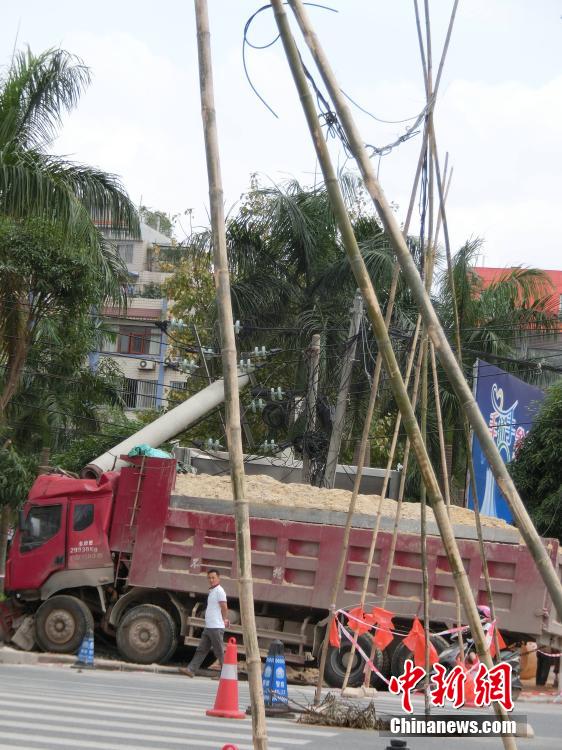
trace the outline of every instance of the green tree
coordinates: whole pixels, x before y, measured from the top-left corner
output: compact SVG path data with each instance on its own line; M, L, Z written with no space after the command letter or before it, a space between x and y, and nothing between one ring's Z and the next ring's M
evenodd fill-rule
M545 398L530 430L517 454L516 460L510 464L510 471L524 503L529 511L540 534L546 537L556 537L562 542L562 379L560 379L547 390Z
M1 416L19 388L30 349L38 338L59 331L61 338L52 340L52 345L65 346L61 322L67 322L71 327L78 317L83 321L93 305L102 304L108 297L118 302L123 299L127 274L117 255L90 256L87 246L81 246L67 236L60 223L37 218L20 221L0 217L0 360L3 365L3 388L0 399Z
M7 543L9 526L12 516L12 512L16 510L27 495L33 476L25 462L8 440L0 448L0 511L0 551L5 550ZM4 589L5 555L3 552L0 556L0 598Z

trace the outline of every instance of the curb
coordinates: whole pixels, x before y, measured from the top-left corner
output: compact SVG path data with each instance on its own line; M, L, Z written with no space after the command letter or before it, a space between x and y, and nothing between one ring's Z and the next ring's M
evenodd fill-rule
M11 665L73 665L76 661L76 657L72 655L20 651L5 646L0 646L0 664ZM116 660L95 658L95 668L104 671L141 672L172 674L181 674L178 667L154 664L150 665L142 665Z
M48 665L71 666L76 663L76 656L72 655L21 651L0 644L0 665ZM137 672L144 672L177 675L181 675L180 667L155 664L143 665L117 660L101 658L95 658L95 669L102 671ZM201 670L200 676L210 677L220 673L216 670ZM239 675L239 681L247 681L247 676L244 672Z
M537 703L558 704L562 704L562 694L550 693L521 693L516 703L524 702Z

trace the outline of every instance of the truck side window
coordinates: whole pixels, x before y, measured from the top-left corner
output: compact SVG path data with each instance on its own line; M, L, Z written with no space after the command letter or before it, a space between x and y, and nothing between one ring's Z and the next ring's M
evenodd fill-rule
M42 545L54 536L61 529L62 504L50 506L38 506L32 507L27 516L25 527L21 535L20 548L21 552L32 550Z
M89 527L92 523L94 518L94 504L82 504L80 505L75 505L73 513L73 531L82 531Z

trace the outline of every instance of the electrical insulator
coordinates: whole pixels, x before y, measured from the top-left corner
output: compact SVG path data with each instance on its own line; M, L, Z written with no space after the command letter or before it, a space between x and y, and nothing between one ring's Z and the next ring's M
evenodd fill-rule
M265 346L262 346L260 350L260 348L256 346L254 349L254 357L257 359L264 359L266 358L268 354L267 350Z
M265 406L265 402L263 399L259 398L260 399L253 399L251 402L250 406L253 412L253 413L262 412Z
M184 320L171 318L169 322L170 326L174 329L179 331L184 330L187 326L187 324L183 321Z
M273 439L270 441L266 440L260 447L260 451L262 454L269 453L273 453L277 451L279 447Z
M244 373L248 374L254 371L255 367L250 358L246 359L248 360L240 359L239 366L240 371Z

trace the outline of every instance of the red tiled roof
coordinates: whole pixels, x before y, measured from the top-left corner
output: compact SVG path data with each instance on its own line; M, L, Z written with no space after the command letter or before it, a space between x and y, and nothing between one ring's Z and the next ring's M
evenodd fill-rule
M145 319L160 320L162 313L161 309L155 308L150 308L128 307L126 312L116 307L107 307L103 309L102 315L110 317L116 317L126 319Z
M541 269L546 276L550 279L553 287L551 298L548 306L556 316L560 309L560 299L562 295L562 270L551 270ZM500 268L492 267L478 267L476 265L473 269L480 277L485 287L498 280L505 274L514 269L509 267Z

